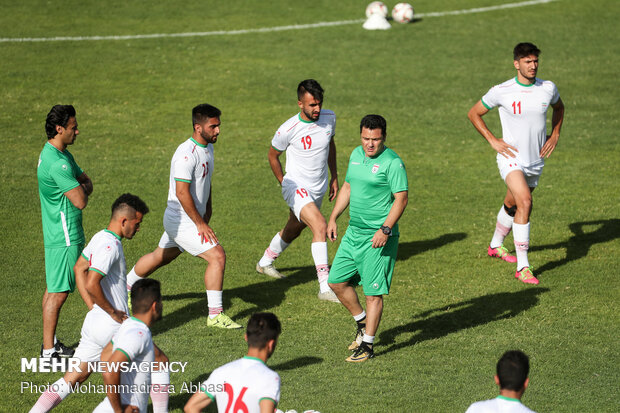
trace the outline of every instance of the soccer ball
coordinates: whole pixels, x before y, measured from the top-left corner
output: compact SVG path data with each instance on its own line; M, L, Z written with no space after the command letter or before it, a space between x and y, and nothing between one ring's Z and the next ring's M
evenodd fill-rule
M387 7L383 2L379 1L372 1L367 7L365 12L367 18L374 14L378 14L385 18L385 16L386 18L388 13L388 9Z
M401 23L409 23L413 19L414 13L414 9L410 4L406 3L399 3L394 6L392 12L392 16L395 21Z

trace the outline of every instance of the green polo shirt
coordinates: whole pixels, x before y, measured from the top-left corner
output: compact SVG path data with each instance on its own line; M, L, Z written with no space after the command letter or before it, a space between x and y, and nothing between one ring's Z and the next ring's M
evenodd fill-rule
M80 185L77 179L83 172L68 150L61 151L48 142L47 142L41 152L37 172L39 194L41 205L42 223L45 248L57 248L86 243L82 226L82 211L71 203L64 193Z
M409 190L406 170L400 157L392 150L386 147L381 153L373 157L367 157L361 146L357 146L351 154L345 181L349 183L351 189L349 210L350 220L349 225L364 230L375 232L382 226L394 202L394 194L400 192ZM398 224L391 229L394 235L399 235Z

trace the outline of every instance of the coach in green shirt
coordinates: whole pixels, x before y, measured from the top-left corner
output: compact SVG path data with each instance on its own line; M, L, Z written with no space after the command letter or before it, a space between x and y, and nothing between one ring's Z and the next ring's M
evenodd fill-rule
M384 145L386 137L386 120L380 115L366 115L360 123L361 143L351 154L344 184L339 193L327 227L327 235L332 242L338 237L336 220L349 205L350 224L343 238L331 267L328 282L340 301L350 312L357 323L356 337L349 347L354 353L345 360L352 362L361 362L373 357L373 342L381 317L383 306L383 295L389 292L397 252L399 231L397 222L401 216L408 202L408 188L407 175L402 161L396 153ZM355 284L362 285L366 301L366 313L362 308L354 288Z
M85 239L82 226L82 209L86 207L88 198L93 189L91 180L76 163L67 146L73 144L79 133L74 106L70 105L55 105L48 114L45 127L48 140L41 152L38 164L37 173L41 210L45 252L46 290L43 297L43 342L41 357L69 357L73 355L73 350L65 346L56 339L55 333L60 310L70 292L74 291L76 283L73 267L84 246Z

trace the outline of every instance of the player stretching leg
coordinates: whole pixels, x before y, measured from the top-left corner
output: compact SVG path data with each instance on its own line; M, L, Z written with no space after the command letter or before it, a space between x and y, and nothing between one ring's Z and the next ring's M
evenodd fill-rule
M103 350L128 316L126 282L125 274L126 266L121 239L132 239L138 230L143 217L148 211L147 205L137 196L130 194L123 194L112 204L112 216L108 227L94 235L75 265L74 271L84 290L83 297L89 309L82 326L80 342L74 356L80 360L79 371L69 371L44 392L33 407L30 413L40 413L47 412L62 402L71 393L71 388L86 381L92 372L88 370L88 362L99 362ZM168 386L170 382L169 373L153 373L153 384L159 384L158 389L163 391L151 391L155 413L167 412L168 402ZM156 360L167 364L168 360L163 352L156 348Z
M540 50L532 43L520 43L514 49L514 66L517 71L516 77L492 88L470 109L468 116L473 125L497 153L497 161L501 177L505 181L507 188L504 204L498 213L495 233L488 248L488 255L510 262L517 262L516 278L525 283L538 284L538 279L534 276L529 263L527 253L529 248L530 228L529 220L532 207L532 193L537 185L544 166L544 158L550 156L558 143L564 112L564 106L554 83L536 78ZM486 125L482 117L490 110L497 106L499 110L503 139L496 138ZM504 238L510 231L512 227L517 259L510 255L503 245ZM546 135L546 115L549 105L553 108L551 136Z
M323 197L329 186L329 201L334 200L338 191L335 137L336 116L334 112L322 109L323 99L323 89L316 80L306 79L299 84L297 90L299 113L282 124L274 136L268 157L271 168L282 188L282 194L290 209L289 218L284 228L275 235L256 267L257 271L275 278L285 278L282 274L275 269L273 262L301 233L306 226L310 227L313 234L311 249L319 283L318 299L339 302L327 282L329 272L326 236L327 224L320 211ZM279 157L286 150L286 175L284 175ZM328 168L332 178L328 183Z
M178 147L171 162L168 199L163 221L165 230L156 249L152 252L141 257L127 276L127 288L131 288L134 282L153 273L157 269L170 263L184 251L203 259L208 263L204 276L209 314L207 321L207 326L229 329L237 329L242 327L223 313L222 294L226 255L214 232L208 224L212 214L212 201L211 182L214 165L213 146L216 142L220 131L220 110L208 104L202 104L195 107L192 112L193 128L193 136Z

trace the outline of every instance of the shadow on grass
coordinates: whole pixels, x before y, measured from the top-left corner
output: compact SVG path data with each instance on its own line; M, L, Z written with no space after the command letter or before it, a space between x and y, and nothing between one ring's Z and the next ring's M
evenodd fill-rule
M189 383L185 383L186 387L175 386L175 395L169 397L169 411L176 409L182 410L184 406L193 393L199 390L200 384L206 380L210 376L211 372L208 372L197 377ZM303 356L284 362L269 367L273 370L279 372L286 370L290 370L299 368L314 364L320 363L324 360L321 358L309 356Z
M548 262L541 267L535 269L536 277L543 273L584 257L588 254L590 248L596 244L610 241L620 237L620 219L609 219L607 220L601 220L578 222L570 224L569 228L574 235L566 241L558 243L539 246L531 246L530 251L565 248L566 250L566 258ZM589 227L597 227L589 232L584 231Z
M538 295L549 291L549 289L536 287L512 293L501 293L491 294L465 301L426 311L414 316L413 322L381 332L379 336L381 346L388 347L378 354L384 354L404 348L426 340L436 339L461 330L479 326L496 321L511 318L536 305L539 300ZM394 344L398 336L411 333L417 333L406 342Z
M244 318L256 312L264 311L279 305L284 301L286 291L293 287L316 279L316 269L311 266L301 267L281 268L280 271L288 275L286 279L276 280L264 275L256 274L257 278L263 281L245 286L231 289L224 289L223 298L224 309L230 308L232 298L238 298L247 303L251 303L255 306L234 315L234 319ZM164 318L153 326L152 330L154 335L160 334L184 324L194 319L206 317L208 313L205 291L169 295L164 295L163 300L195 299L197 300L166 315L164 306Z
M463 240L468 237L466 233L450 233L448 234L444 234L436 238L427 240L407 242L408 243L399 243L398 250L397 260L406 260L412 256L431 250L439 248L450 243Z

